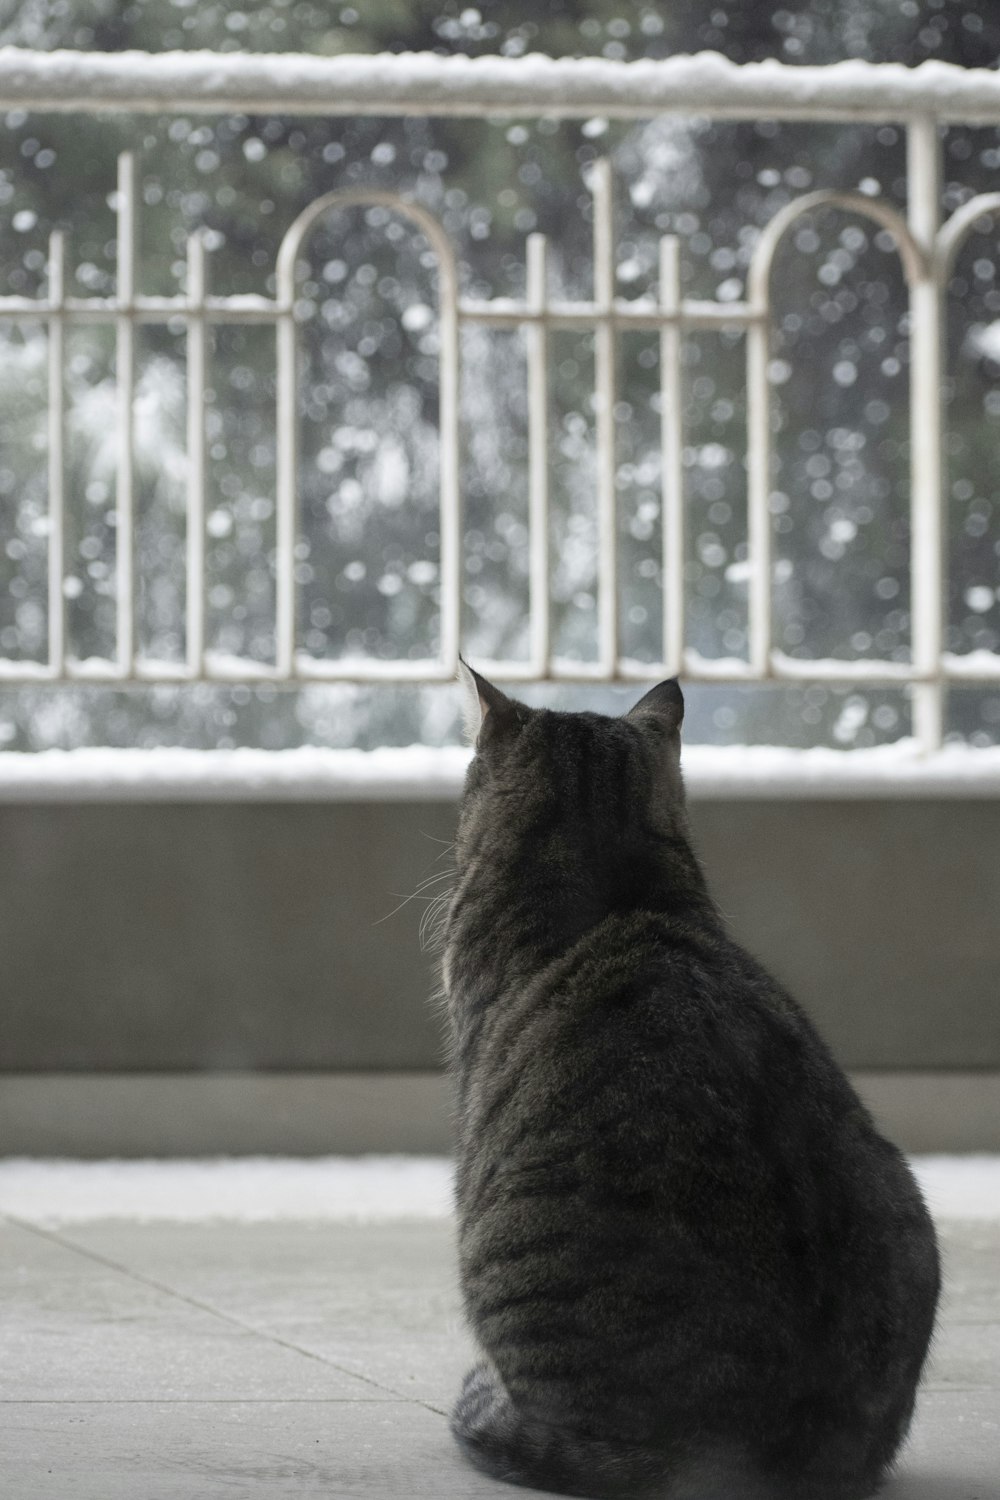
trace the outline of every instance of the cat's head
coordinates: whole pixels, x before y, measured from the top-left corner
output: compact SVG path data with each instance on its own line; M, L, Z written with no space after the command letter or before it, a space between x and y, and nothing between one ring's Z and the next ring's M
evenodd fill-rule
M644 834L675 834L685 827L683 786L680 771L680 733L684 710L683 696L676 678L658 683L621 717L533 708L513 699L463 663L460 669L467 735L476 748L463 795L457 852L460 860L484 830L505 844L507 836L547 829L549 837L599 846L602 839L631 842Z

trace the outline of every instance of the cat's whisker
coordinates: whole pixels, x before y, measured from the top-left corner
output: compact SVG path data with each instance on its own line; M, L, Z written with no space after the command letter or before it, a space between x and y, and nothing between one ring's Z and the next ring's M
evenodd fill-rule
M442 844L447 848L454 848L454 840L447 840L441 839L422 830L420 830L421 835L430 841Z
M442 939L453 892L450 887L431 898L421 918L419 926L419 939L422 950L431 947Z
M382 917L376 920L372 925L379 925L396 914L411 901L418 898L428 900L433 899L422 894L429 886L455 875L456 871L453 867L436 873L423 879L412 892L401 899L396 907Z

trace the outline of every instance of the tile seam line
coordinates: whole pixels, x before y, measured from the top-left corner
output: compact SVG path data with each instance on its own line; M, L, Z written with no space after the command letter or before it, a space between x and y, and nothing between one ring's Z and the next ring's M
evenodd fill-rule
M315 1406L364 1405L379 1408L390 1405L423 1406L418 1400L400 1398L395 1401L385 1401L372 1397L269 1397L119 1398L62 1398L54 1397L30 1398L0 1398L0 1407L35 1406L126 1406L136 1405L151 1406L173 1405L196 1406L208 1405L240 1406L244 1405L281 1406L297 1404Z
M918 1400L921 1393L925 1395L980 1394L995 1394L999 1387L995 1384L958 1384L926 1382L921 1380L918 1390ZM381 1403L370 1402L374 1406Z
M946 1327L965 1327L969 1328L978 1327L1000 1327L1000 1317L972 1318L964 1317L946 1316ZM947 1306L943 1309L946 1314L951 1313Z
M0 1407L33 1406L285 1406L421 1406L420 1401L378 1401L378 1397L109 1397L104 1400L99 1397L0 1397Z
M211 1304L182 1292L91 1249L31 1222L8 1213L7 1221L24 1230L116 1272L138 1283L211 1315L256 1337L292 1351L395 1398L406 1404L419 1404L439 1416L446 1417L446 1413L427 1402L411 1399L370 1377L351 1370L334 1361L278 1335L261 1329Z

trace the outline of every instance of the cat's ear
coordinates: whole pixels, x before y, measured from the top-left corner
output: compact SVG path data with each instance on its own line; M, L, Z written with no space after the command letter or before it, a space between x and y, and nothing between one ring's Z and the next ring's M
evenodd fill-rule
M684 700L677 678L662 681L647 692L625 715L631 719L652 719L670 733L679 734L684 715Z
M488 714L494 714L498 719L513 711L514 705L501 691L472 669L463 659L459 657L458 677L463 689L463 719L467 743L474 745Z

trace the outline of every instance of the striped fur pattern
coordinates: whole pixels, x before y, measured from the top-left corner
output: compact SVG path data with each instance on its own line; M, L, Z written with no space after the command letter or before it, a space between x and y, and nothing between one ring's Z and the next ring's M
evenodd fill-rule
M683 701L677 682L659 684L623 719L525 708L475 676L481 726L465 789L456 844L457 879L444 934L444 978L455 1089L460 1278L467 1318L484 1358L468 1375L452 1417L453 1432L472 1463L499 1479L570 1495L695 1500L864 1500L886 1476L907 1430L935 1316L940 1274L933 1226L903 1156L883 1138L803 1011L725 931L689 840L679 762Z

